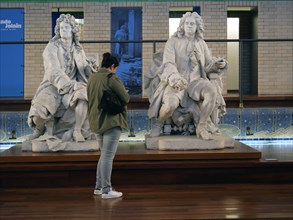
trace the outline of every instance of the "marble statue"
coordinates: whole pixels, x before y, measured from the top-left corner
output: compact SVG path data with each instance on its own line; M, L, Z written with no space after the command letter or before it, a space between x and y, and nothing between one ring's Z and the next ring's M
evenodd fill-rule
M195 12L187 12L181 19L177 30L166 43L164 50L154 54L153 61L149 70L144 77L145 92L149 99L150 105L148 112L149 118L156 118L156 124L153 126L149 138L159 137L163 131L164 134L174 134L187 135L196 134L197 139L204 140L212 140L217 139L220 132L218 126L219 118L226 113L226 107L225 102L222 96L222 76L225 72L227 68L227 61L223 58L213 57L206 43L203 38L203 22L200 16Z
M86 87L87 81L93 71L97 71L98 67L97 60L87 58L83 49L79 41L80 31L79 26L72 15L68 14L61 14L56 22L55 31L55 35L50 41L43 52L44 70L44 76L42 81L37 90L35 95L32 100L28 118L28 124L33 129L33 133L26 138L27 142L37 140L42 141L46 140L47 144L49 145L49 149L60 150L65 150L64 142L72 142L81 143L93 138L92 134L90 130L87 115L88 108ZM80 144L75 144L77 149Z

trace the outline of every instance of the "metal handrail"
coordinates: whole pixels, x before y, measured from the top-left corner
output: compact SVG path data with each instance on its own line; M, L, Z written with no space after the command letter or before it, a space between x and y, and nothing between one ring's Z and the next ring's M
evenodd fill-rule
M242 57L243 43L246 42L288 42L293 41L293 38L282 38L278 39L205 39L206 42L216 42L220 43L227 42L239 42L239 67L240 65L239 72L239 107L243 109L243 102L242 81ZM152 43L153 45L153 53L156 53L156 44L159 43L164 43L168 40L125 40L121 41L115 40L83 40L79 42L84 44L88 44L115 43ZM0 41L0 45L3 44L46 44L49 42L47 41L22 41L24 42L18 41Z
M278 39L205 39L206 42L268 42L293 41L293 38L282 38ZM167 41L168 40L126 40L122 41L114 40L81 40L80 43L85 43L83 44L92 43L163 43ZM47 41L0 41L0 44L46 44L49 42Z

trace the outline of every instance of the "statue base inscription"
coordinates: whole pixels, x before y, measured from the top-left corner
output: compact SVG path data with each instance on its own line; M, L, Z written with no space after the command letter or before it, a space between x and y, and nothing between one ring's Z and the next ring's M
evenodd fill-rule
M204 140L200 139L195 136L185 136L179 135L165 136L151 137L147 134L145 138L146 147L147 149L154 150L204 150L221 149L234 147L234 142L236 141L232 138L224 135L219 135L215 136L213 140Z
M63 141L53 136L49 137L45 135L31 141L24 141L22 144L22 151L43 152L60 152L64 151L71 152L79 152L94 151L98 151L100 148L98 142L95 140L86 140L85 142Z

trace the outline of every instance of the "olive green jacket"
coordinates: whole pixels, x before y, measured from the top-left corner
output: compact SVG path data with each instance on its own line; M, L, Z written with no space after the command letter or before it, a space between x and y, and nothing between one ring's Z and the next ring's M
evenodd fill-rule
M129 101L130 97L121 81L117 75L113 73L113 76L109 78L108 75L111 73L105 68L101 68L98 72L91 75L88 81L87 86L87 92L89 109L88 112L90 127L92 132L97 133L102 133L109 129L117 126L123 129L128 129L127 116L127 106L126 106ZM104 90L111 90L116 93L120 100L123 105L125 105L125 111L116 115L107 114L106 112L99 108L99 104L102 98Z

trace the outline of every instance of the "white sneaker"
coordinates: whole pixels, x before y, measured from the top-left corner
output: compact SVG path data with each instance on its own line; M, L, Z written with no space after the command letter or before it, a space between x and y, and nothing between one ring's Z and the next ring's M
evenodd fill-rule
M94 195L101 195L102 194L102 190L101 189L99 190L100 189L95 189L94 191Z
M102 199L107 199L118 198L122 196L124 194L121 192L119 192L112 190L107 193L103 193L102 195Z

